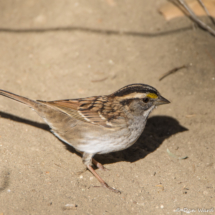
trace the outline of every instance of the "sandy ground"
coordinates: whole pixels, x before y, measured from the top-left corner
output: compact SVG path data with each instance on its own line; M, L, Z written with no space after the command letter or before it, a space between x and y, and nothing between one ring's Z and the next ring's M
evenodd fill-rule
M120 190L122 194L116 194L105 189L96 187L99 183L88 170L77 176L77 172L83 169L81 158L52 134L39 116L27 107L4 97L0 97L0 215L48 214L126 214L186 214L177 210L185 208L193 210L192 214L199 214L198 209L213 209L206 214L215 214L215 146L214 142L215 122L215 38L206 32L197 28L188 18L179 18L166 22L156 9L166 0L149 1L145 0L129 1L103 0L98 1L76 0L47 1L26 0L0 1L0 88L34 99L49 100L84 97L95 95L108 94L127 84L142 82L156 87L171 103L157 108L149 118L146 129L135 145L128 150L96 157L109 171L96 170L110 185ZM172 69L187 64L193 64L189 68L180 70L159 82L159 76ZM169 155L167 149L178 157L188 156L188 159L178 159Z

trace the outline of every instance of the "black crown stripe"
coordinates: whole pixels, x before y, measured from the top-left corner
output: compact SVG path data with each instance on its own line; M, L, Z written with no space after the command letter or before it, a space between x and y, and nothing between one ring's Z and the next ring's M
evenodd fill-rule
M154 88L148 85L142 84L131 84L133 85L128 85L124 87L113 93L114 96L122 96L127 95L133 93L155 93L157 96L157 90Z

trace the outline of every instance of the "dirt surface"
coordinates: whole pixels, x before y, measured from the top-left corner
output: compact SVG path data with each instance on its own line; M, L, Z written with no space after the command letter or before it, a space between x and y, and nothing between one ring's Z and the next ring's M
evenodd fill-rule
M110 185L120 190L122 194L116 194L99 187L99 183L88 170L80 175L76 173L83 169L81 158L52 134L39 116L29 108L4 97L0 97L0 215L51 214L100 214L186 214L181 209L195 210L190 214L199 214L198 209L213 209L206 214L215 214L215 146L214 142L215 122L215 38L206 32L198 28L186 17L172 20L168 22L156 11L165 0L149 1L145 0L129 1L103 0L99 1L75 0L47 1L26 0L0 1L1 14L0 25L0 88L34 99L50 100L85 97L95 95L108 94L127 84L136 83L145 83L153 86L159 90L163 96L170 100L171 104L161 106L152 112L145 130L137 142L128 150L96 157L109 171L96 170ZM180 70L159 82L159 76L172 69L187 64L193 64L189 68ZM178 159L167 154L167 149L178 157L189 157L186 159Z

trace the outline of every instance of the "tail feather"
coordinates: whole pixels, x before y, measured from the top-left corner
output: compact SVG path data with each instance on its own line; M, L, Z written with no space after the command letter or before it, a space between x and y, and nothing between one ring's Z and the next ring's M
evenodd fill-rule
M0 95L4 96L19 102L29 106L33 108L36 106L34 105L38 105L38 102L35 101L22 96L17 95L13 93L3 90L0 89Z

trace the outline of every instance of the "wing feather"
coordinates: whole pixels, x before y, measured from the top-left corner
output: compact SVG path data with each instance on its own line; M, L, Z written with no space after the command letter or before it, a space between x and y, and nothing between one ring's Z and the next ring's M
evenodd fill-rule
M109 128L113 128L113 124L109 121L114 118L118 117L120 114L120 112L115 110L113 104L107 96L95 96L93 97L92 97L81 99L60 100L45 102L47 101L39 101L38 99L38 102L58 108L58 109L72 117L85 122L94 124Z

